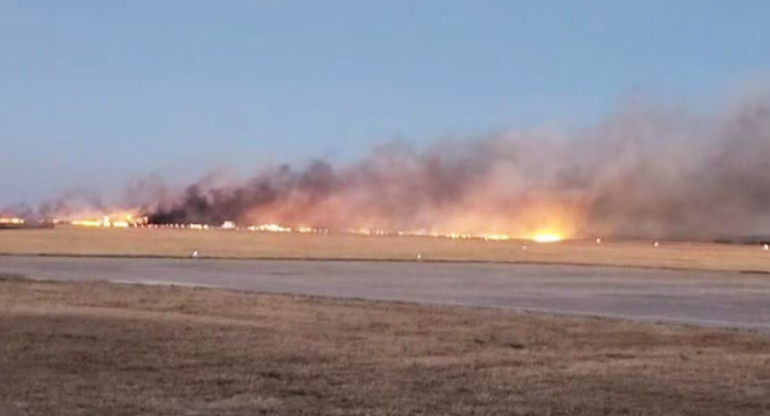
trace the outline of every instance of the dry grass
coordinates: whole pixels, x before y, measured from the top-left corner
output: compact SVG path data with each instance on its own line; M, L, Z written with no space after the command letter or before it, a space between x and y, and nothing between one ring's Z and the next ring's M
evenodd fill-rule
M683 243L663 242L656 248L648 241L606 241L600 244L590 241L573 241L554 244L538 244L527 241L512 241L454 240L425 237L372 237L349 235L318 235L240 232L216 230L208 231L133 229L128 230L62 228L49 230L0 230L0 253L9 254L169 256L174 257L187 257L195 249L204 257L247 258L353 259L414 260L419 252L424 260L445 261L486 261L589 264L712 270L746 270L767 272L770 268L770 252L757 245L752 246L704 243Z
M770 415L770 346L767 337L745 333L640 324L611 320L541 316L494 310L252 294L218 290L117 285L106 283L53 283L0 278L0 415L137 415L345 414L376 415L427 414L616 415Z

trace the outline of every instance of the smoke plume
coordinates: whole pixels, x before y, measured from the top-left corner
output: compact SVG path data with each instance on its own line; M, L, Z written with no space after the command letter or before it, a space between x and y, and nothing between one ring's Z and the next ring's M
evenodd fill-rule
M232 220L244 225L272 223L339 230L360 228L406 231L507 234L525 236L546 228L574 237L601 236L695 238L770 232L770 96L764 95L735 103L728 109L709 113L641 104L628 105L593 125L579 128L508 131L462 140L443 140L421 150L399 142L383 145L361 160L338 167L319 159L299 168L287 165L267 168L248 180L220 182L212 175L175 192L151 179L133 185L129 194L133 205L143 207L151 223L202 223L216 225Z

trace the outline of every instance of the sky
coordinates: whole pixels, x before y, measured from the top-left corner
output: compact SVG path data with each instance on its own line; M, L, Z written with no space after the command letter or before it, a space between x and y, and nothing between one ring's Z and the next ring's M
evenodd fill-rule
M766 79L770 69L770 2L764 0L526 1L504 0L424 0L318 1L266 0L209 2L176 0L115 2L72 0L5 0L0 2L0 204L35 203L72 188L114 194L132 179L155 173L173 183L191 180L218 168L246 175L276 163L300 163L318 157L344 163L369 153L380 143L399 139L419 147L445 137L472 136L505 129L592 123L626 98L637 94L699 105L716 101L726 91L757 79Z

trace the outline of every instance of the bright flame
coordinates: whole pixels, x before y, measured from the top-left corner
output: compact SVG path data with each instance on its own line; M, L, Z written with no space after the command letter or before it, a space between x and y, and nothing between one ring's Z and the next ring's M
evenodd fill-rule
M509 235L505 234L482 234L481 237L485 240L490 241L488 240L495 241L506 241L511 239L513 238Z
M293 230L290 228L281 226L277 224L271 223L270 224L254 225L248 227L247 229L250 231L276 232L290 232Z
M541 232L536 234L532 238L532 240L539 243L548 243L559 242L564 238L562 236L554 233L548 232Z
M167 228L197 230L206 230L215 229L234 230L245 229L251 231L279 233L298 233L321 234L329 233L330 229L305 226L289 226L288 224L270 223L259 224L241 228L233 221L226 221L220 226L199 223L177 224L150 224L147 217L136 215L135 211L120 211L101 215L84 215L79 218L70 218L66 220L54 220L54 224L62 222L77 226L88 227L132 228L136 227L147 228ZM377 228L352 228L340 231L352 234L367 236L409 236L443 238L454 240L480 239L485 241L500 242L522 239L528 239L540 243L550 243L562 241L565 237L571 235L570 228L561 223L546 225L537 232L531 234L514 232L508 233L484 232L467 232L470 227L461 225L455 231L451 228L441 229L396 230ZM0 223L23 224L23 220L14 218L0 218ZM496 224L490 224L489 228L494 229ZM597 244L602 240L597 239Z
M148 217L135 217L133 213L120 212L104 215L97 219L85 217L87 218L73 219L65 222L69 222L70 225L85 227L125 228L143 226L148 223ZM55 220L55 223L64 222L61 220Z
M25 220L20 218L12 217L0 217L0 224L6 224L21 225L25 224Z

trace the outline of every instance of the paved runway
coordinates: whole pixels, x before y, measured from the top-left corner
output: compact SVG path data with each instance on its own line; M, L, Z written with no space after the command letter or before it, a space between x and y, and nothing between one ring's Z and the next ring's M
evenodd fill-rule
M94 279L136 283L202 285L256 291L477 306L483 306L573 314L583 314L627 318L636 320L682 322L702 325L747 328L770 332L770 276L722 272L680 271L582 266L406 262L299 261L250 260L95 258L17 257L0 255L0 274L21 274L32 278L62 280Z

